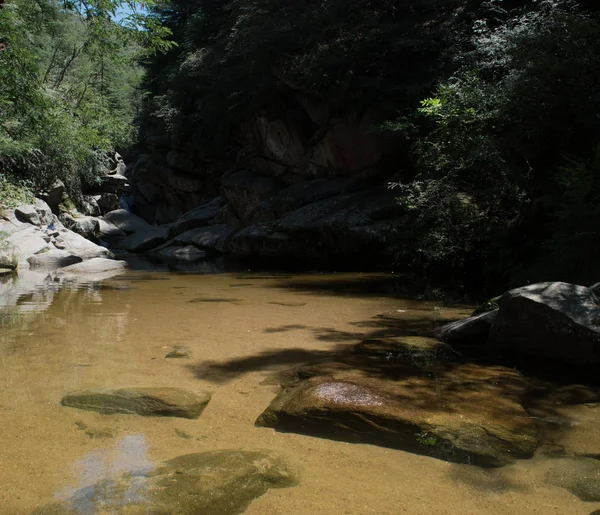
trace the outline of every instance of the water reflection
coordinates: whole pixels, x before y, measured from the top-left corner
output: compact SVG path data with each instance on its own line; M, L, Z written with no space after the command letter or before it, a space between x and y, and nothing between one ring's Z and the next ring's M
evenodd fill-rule
M141 434L125 436L117 442L113 450L94 450L75 462L73 466L73 476L77 481L76 486L67 487L57 493L56 497L60 500L70 499L73 508L78 515L94 515L96 506L103 506L109 509L125 506L127 504L145 501L144 486L144 477L153 467L153 463L148 457L148 447L145 435ZM123 483L115 481L124 474L129 474L136 477L127 482L125 488Z

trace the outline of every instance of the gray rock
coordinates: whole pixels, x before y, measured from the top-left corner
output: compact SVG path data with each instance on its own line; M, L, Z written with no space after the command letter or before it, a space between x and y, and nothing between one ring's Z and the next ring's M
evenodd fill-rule
M44 253L32 256L27 259L31 269L54 269L66 267L81 262L83 258L76 256L74 256L63 250L55 249Z
M53 212L58 212L58 206L62 203L63 199L63 195L65 192L65 184L60 180L58 179L40 196L42 200L46 202Z
M130 515L232 515L243 514L252 502L272 488L292 487L298 483L297 474L284 456L268 451L219 450L176 457L150 470L133 471L124 475L119 479L107 479L87 488L76 491L72 497L64 501L55 502L35 510L31 515L79 515L83 513L120 513Z
M504 294L499 301L499 311L496 319L492 326L487 345L490 350L497 352L506 352L559 360L564 363L576 366L587 366L600 363L600 309L597 298L589 288L561 282L546 282L515 289Z
M119 196L115 194L111 193L104 193L104 194L96 196L94 198L99 210L99 214L106 214L112 211L119 209L120 205Z
M199 227L208 225L213 220L220 210L222 201L219 196L208 203L193 209L184 214L176 221L168 225L172 229L172 234L177 235L189 230Z
M137 232L151 228L152 226L147 222L138 216L123 209L118 209L108 213L104 216L105 220L116 226L123 231L128 234Z
M107 240L124 237L126 234L114 224L101 217L97 219L99 224L98 230L100 237Z
M41 221L36 210L34 206L30 205L23 205L15 208L15 215L21 222L31 224L37 226L41 225Z
M82 213L86 216L98 217L101 213L101 210L97 199L101 197L99 195L95 196L90 195L86 195L83 200Z
M66 395L61 401L61 405L108 414L122 413L127 414L135 414L145 416L167 416L194 419L198 418L210 400L211 396L207 391L197 394L178 388L156 387L152 388L127 388L112 390L87 391Z
M14 233L7 238L8 243L12 246L12 251L19 263L19 267L28 267L27 258L39 253L46 252L54 248L48 241L46 233L39 228L34 226L30 226L27 228Z
M213 225L215 226L202 227L185 232L177 236L166 245L171 246L180 246L193 245L210 252L223 253L225 249L225 245L229 236L232 234L233 230L229 226L223 225Z
M130 252L144 252L150 250L159 246L166 242L169 236L170 231L168 227L162 227L152 227L132 234L121 240L120 245L122 248Z
M93 258L65 267L62 271L75 274L94 274L116 270L124 270L127 266L127 262L112 259L102 258Z
M100 185L98 189L103 193L120 193L123 189L127 183L127 179L124 175L116 174L102 176Z
M595 284L589 287L596 296L600 298L600 281L599 283L595 283Z
M547 482L555 486L558 486L566 489L583 501L588 502L600 502L600 461L592 458L577 457L577 458L554 459L552 463L552 467L547 473L546 478Z
M80 257L85 260L86 259L109 257L113 255L109 250L90 241L80 235L68 230L64 230L59 233L62 240L61 248L72 255Z
M87 239L94 240L99 231L99 223L97 218L90 216L71 217L68 219L64 216L66 227L72 231L82 236Z
M486 342L489 336L492 325L497 317L498 311L496 310L472 316L468 318L449 323L435 330L436 337L451 345L462 346L483 346Z

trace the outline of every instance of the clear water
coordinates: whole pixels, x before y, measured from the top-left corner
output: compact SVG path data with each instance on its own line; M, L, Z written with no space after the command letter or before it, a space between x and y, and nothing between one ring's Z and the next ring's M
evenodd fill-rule
M182 454L220 449L271 449L283 452L302 469L300 486L270 491L250 505L247 514L424 514L588 514L600 507L600 503L583 502L567 490L546 484L545 478L553 444L580 454L600 453L600 414L597 403L557 408L558 420L540 420L554 439L533 457L499 469L481 469L367 444L350 444L253 426L255 421L277 393L277 387L261 383L273 373L331 355L366 338L390 335L394 328L375 317L382 312L402 314L421 323L466 316L468 307L449 308L421 300L399 298L390 276L353 274L278 276L259 274L195 275L145 271L131 272L99 282L64 281L37 276L15 284L5 278L0 287L0 486L0 514L22 515L52 500L65 498L80 488L127 471L151 468L154 464ZM67 393L90 387L172 386L213 392L212 400L199 420L98 414L60 406L60 399ZM190 348L192 359L164 359L176 345Z

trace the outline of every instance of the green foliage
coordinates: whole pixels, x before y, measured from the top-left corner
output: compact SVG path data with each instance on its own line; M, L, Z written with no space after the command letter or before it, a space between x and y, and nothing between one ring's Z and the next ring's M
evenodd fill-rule
M438 55L445 34L449 33L458 17L443 27L437 25L430 27L424 23L432 9L439 8L439 0L425 0L415 3L361 0L310 0L303 2L267 0L208 0L200 2L189 0L174 0L169 6L159 8L157 12L171 29L180 45L165 57L150 60L148 87L152 94L146 107L146 128L149 140L157 133L167 132L178 141L188 142L201 153L218 154L230 143L241 122L267 106L274 108L293 101L290 90L304 92L326 100L334 111L351 104L357 111L376 102L381 106L396 109L417 99L417 93L422 87L425 61L430 68L432 57ZM447 0L440 11L449 11L464 4L464 0Z
M437 437L425 431L415 434L415 437L418 443L422 445L432 447L436 445L437 445L438 441Z
M408 124L406 118L386 125L412 139L412 154L417 170L417 181L403 185L400 191L400 202L420 208L409 232L420 256L410 263L424 270L434 268L456 276L473 274L473 262L499 273L524 261L540 259L548 264L545 272L569 276L567 262L586 262L586 279L600 271L583 257L583 248L590 249L597 243L594 225L598 223L597 192L598 173L588 162L589 149L600 139L598 116L600 103L600 21L578 10L574 2L548 1L530 2L518 12L503 12L505 20L492 25L488 20L475 22L469 44L462 43L454 49L460 68L450 77L439 84L431 97L424 99ZM526 216L529 200L545 195L555 198L542 225L531 229L529 246L545 250L531 253L513 252L504 234L516 233ZM534 276L523 273L519 281L531 280ZM582 252L565 251L578 247ZM535 266L520 269L535 271Z
M24 181L35 190L45 188L55 177L63 180L76 200L80 197L82 185L92 184L98 176L107 170L109 154L117 148L125 148L135 141L136 132L134 124L141 102L140 84L142 76L141 68L137 61L141 55L170 48L173 44L164 39L169 33L155 17L135 12L123 18L120 25L110 19L123 4L134 6L139 2L103 0L81 2L50 0L11 0L0 9L0 42L4 44L0 56L0 157L0 172L9 181Z

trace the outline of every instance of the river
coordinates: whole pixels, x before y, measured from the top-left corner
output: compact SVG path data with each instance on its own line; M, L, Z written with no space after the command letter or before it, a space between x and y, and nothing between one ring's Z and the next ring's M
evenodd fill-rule
M247 515L323 514L500 515L532 514L589 515L600 503L584 502L566 490L544 482L548 456L539 452L534 458L496 469L482 469L368 444L351 444L254 426L255 421L279 390L266 380L276 372L335 355L341 349L373 336L385 336L392 329L378 323L378 313L403 313L425 322L467 316L471 306L444 307L437 302L404 297L397 288L399 279L384 274L335 274L271 275L250 272L203 275L150 271L130 272L99 282L73 281L29 293L23 290L4 312L0 340L0 515L23 515L50 501L66 498L76 490L105 478L146 467L183 454L222 449L269 449L283 452L301 470L298 487L272 489L249 505ZM64 394L91 387L174 386L193 391L211 391L213 398L199 419L147 418L126 414L106 415L60 406ZM599 410L595 404L572 411L570 438L573 446L600 446ZM192 355L189 359L169 359L165 357L174 347L186 347Z

